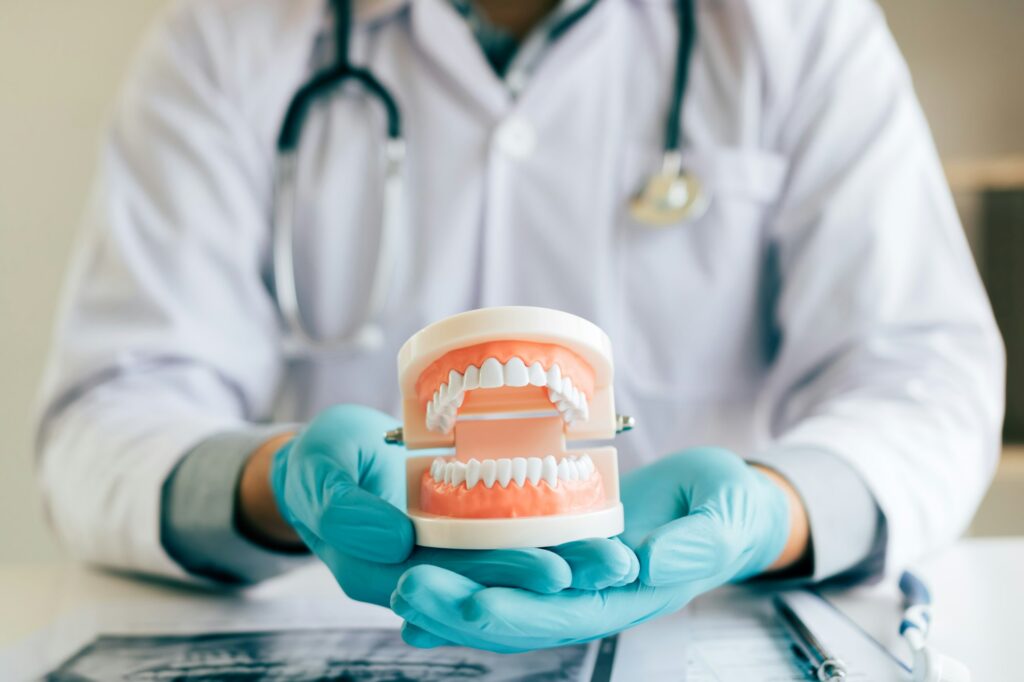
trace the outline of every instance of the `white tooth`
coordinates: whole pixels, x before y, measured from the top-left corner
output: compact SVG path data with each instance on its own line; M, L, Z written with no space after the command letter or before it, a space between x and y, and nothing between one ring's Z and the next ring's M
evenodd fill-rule
M583 421L589 420L589 405L584 395L580 409L580 416Z
M513 387L521 387L529 384L529 374L525 364L521 358L513 357L505 365L504 369L505 385Z
M466 475L466 465L460 462L456 462L453 471L453 478L451 482L453 486L459 486L465 481Z
M526 475L528 480L535 485L540 481L542 470L542 462L540 458L536 457L530 457L526 459Z
M441 405L439 391L435 390L432 400L434 411L436 413L440 411Z
M457 394L457 398L455 400L452 404L457 408L461 408L464 402L465 397L466 393L462 391Z
M439 388L437 392L439 397L439 403L441 406L445 405L447 401L448 391L448 386L446 383L442 383Z
M553 404L557 404L562 398L560 394L556 390L549 388L547 392L549 401L553 403Z
M444 482L450 484L454 478L454 472L456 468L456 464L453 462L449 462L445 464L444 478Z
M496 358L492 357L486 359L482 365L480 371L480 381L479 379L480 388L495 388L504 386L504 379L502 365Z
M508 458L501 458L496 461L496 481L503 487L507 487L511 478L512 460Z
M479 368L474 365L470 365L466 368L463 380L463 387L464 391L469 391L477 389L479 386Z
M560 366L554 363L547 371L546 375L548 388L549 387L557 391L560 391L562 383L562 376Z
M586 474L580 477L585 479L590 477L594 471L595 466L589 455L585 453L580 458L580 464Z
M455 370L451 370L449 374L448 383L450 395L455 395L463 390L463 375Z
M480 478L481 463L475 459L470 459L466 465L466 477L465 475L467 489L471 489L476 485Z
M435 416L434 409L432 400L426 404L426 425L429 430L433 430L434 426Z
M485 459L481 464L480 476L482 481L487 488L491 488L495 482L496 474L496 463L494 459Z
M551 488L556 488L558 480L558 467L557 462L551 454L543 458L541 476L544 481L546 481Z
M567 398L571 397L573 389L573 383L571 377L565 377L562 382L560 392L563 396Z
M535 362L529 366L529 383L534 386L545 386L547 382L546 374L540 362Z
M569 462L569 466L570 480L579 480L581 476L580 475L579 464L577 460L573 460Z
M518 486L522 487L525 482L527 474L527 462L526 458L520 457L512 458L511 468L512 478Z
M441 432L446 434L450 432L454 424L454 417L450 414L448 410L446 410L439 413L437 418L438 422L438 426Z
M562 480L571 480L570 467L567 458L563 458L558 462L557 469L557 477Z
M440 458L435 458L431 465L430 474L432 478L436 481L443 480L443 475L442 470L444 466L444 461Z

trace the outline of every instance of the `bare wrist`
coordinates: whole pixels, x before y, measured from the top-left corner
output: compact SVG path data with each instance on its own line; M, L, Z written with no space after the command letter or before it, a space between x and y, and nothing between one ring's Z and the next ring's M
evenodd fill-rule
M274 455L296 434L288 433L278 435L266 441L250 455L243 468L236 492L235 517L238 530L249 539L263 546L284 551L295 551L303 548L302 541L280 512L270 484L270 470Z
M776 485L781 489L786 496L789 503L789 535L782 551L773 563L767 568L765 572L778 572L793 568L809 559L811 549L809 520L801 497L787 479L773 469L759 464L750 465L762 472Z

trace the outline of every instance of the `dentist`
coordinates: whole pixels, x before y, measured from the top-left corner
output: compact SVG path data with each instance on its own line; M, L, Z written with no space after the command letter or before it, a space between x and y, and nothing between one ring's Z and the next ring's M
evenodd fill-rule
M318 556L352 597L390 606L406 620L405 639L422 647L453 643L510 652L589 640L675 609L721 583L757 577L860 581L899 567L962 533L989 483L999 452L1004 360L1002 345L906 69L878 8L867 0L520 0L288 0L180 0L152 31L116 105L63 301L38 418L38 471L55 530L77 557L107 566L192 580L250 584ZM513 304L555 307L589 318L608 332L616 349L618 405L644 426L618 443L627 529L621 539L588 541L548 550L466 553L417 550L403 505L402 450L380 440L399 404L393 359L404 338L430 321L476 307ZM290 189L289 279L277 268L275 158L289 106L305 83L339 65L369 74L395 104L392 112L366 78L350 79L304 108ZM699 201L653 230L636 206L653 174ZM304 327L316 338L354 337L372 321L374 333L330 353L298 348L281 299L292 287ZM396 119L401 122L401 204L388 199L390 174ZM386 264L388 287L375 283Z

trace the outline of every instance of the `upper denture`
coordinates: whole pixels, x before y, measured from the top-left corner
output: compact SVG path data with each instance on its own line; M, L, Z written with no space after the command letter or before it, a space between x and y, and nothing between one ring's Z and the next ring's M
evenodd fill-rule
M447 353L422 372L416 386L418 398L425 404L427 429L447 433L453 428L457 412L469 391L507 387L545 387L550 401L558 410L567 423L590 417L588 401L593 392L594 372L582 358L566 348L557 345L517 341L504 341L479 344Z

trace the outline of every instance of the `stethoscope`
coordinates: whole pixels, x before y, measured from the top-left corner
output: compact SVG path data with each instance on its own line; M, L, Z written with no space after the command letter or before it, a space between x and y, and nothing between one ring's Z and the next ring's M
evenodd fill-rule
M275 300L289 334L287 351L294 354L315 354L379 348L385 338L380 322L399 259L400 238L399 209L402 200L405 153L401 112L394 96L370 70L351 64L349 52L352 15L351 0L329 0L334 19L336 56L334 64L314 74L294 95L286 111L277 141L272 234L272 264ZM313 103L348 82L358 83L369 97L378 100L386 115L386 140L383 148L384 182L381 231L372 283L363 320L353 332L333 338L318 338L305 324L299 302L295 275L294 248L297 159L303 123ZM696 29L694 0L677 0L679 34L671 103L665 126L661 165L630 204L630 213L637 222L656 229L693 221L704 215L710 196L700 181L683 163L681 117ZM598 0L590 0L552 27L548 39L555 39L589 11Z
M904 612L900 625L900 633L913 655L912 670L914 682L970 682L971 676L966 666L956 659L937 653L926 644L932 620L932 601L930 593L924 582L910 571L904 571L900 578L899 586L904 602Z

